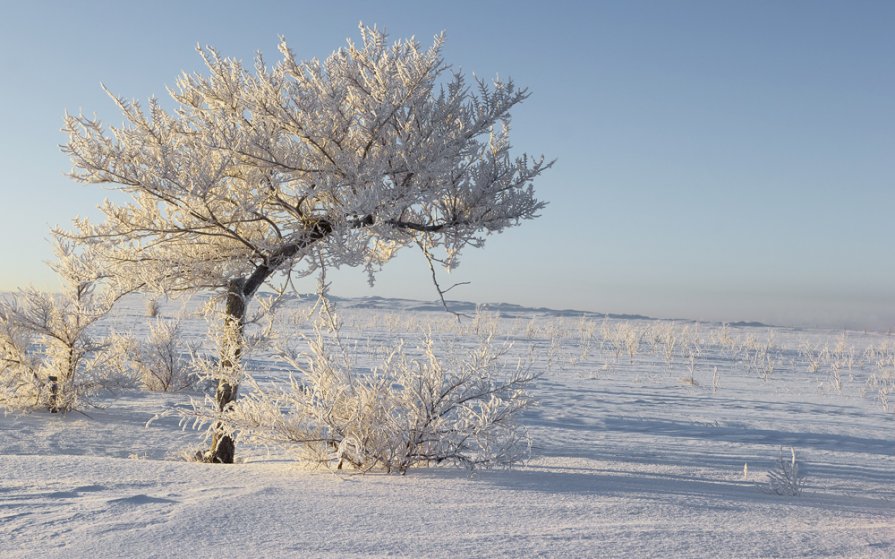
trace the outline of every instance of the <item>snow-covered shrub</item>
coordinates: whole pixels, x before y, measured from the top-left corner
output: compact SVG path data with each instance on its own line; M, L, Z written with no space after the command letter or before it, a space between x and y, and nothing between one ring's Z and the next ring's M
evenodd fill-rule
M788 461L784 456L782 449L781 449L779 458L774 468L768 471L767 491L782 496L799 496L803 489L805 477L796 458L796 454L793 448L790 448L791 455Z
M190 357L196 348L183 341L179 320L156 319L149 327L149 335L145 341L134 341L133 348L129 358L129 364L142 386L148 390L162 392L182 390L194 386L199 378Z
M160 304L157 298L151 297L146 299L145 307L146 313L147 318L157 318L160 311Z
M100 386L101 382L113 367L115 356L110 341L93 337L87 330L109 311L116 298L108 285L101 285L98 277L91 274L89 254L75 253L71 245L57 239L56 252L59 260L53 267L63 281L62 294L50 294L31 289L24 289L0 303L0 405L13 409L45 408L55 412L64 412L77 408L92 391Z
M41 400L48 402L49 394L41 394L48 381L46 377L42 375L40 362L34 352L35 336L33 332L23 327L17 319L15 301L5 300L0 305L0 404L8 408L27 408L41 406Z
M537 377L530 368L522 363L507 371L502 363L509 346L496 347L489 335L483 338L480 345L459 357L453 352L448 356L438 355L432 337L426 337L420 347L421 357L410 357L403 341L397 344L378 367L371 371L354 370L329 348L327 338L319 332L310 342L310 354L283 351L283 359L297 370L287 388L262 388L247 375L242 383L251 390L222 413L204 411L196 410L199 424L219 423L230 436L249 442L299 447L304 459L342 468L345 464L362 471L374 468L403 473L417 465L448 464L471 468L508 466L528 458L531 446L526 431L517 421L517 414L532 403L524 388Z
M885 370L881 369L869 375L866 386L875 392L877 400L885 412L889 412L891 405L890 400L890 396L895 393L895 369Z
M582 317L579 322L579 345L580 347L579 360L583 361L588 358L597 330L597 324L593 321Z
M697 367L697 362L703 352L699 344L695 341L691 341L685 348L686 363L689 376L682 378L681 381L692 386L699 386L699 384L695 377L695 371Z

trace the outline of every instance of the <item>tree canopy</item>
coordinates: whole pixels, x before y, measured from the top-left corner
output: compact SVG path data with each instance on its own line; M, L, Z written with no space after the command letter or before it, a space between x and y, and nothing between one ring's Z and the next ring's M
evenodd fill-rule
M182 74L169 92L175 107L168 111L153 97L146 106L112 95L126 120L121 127L107 127L95 118L66 114L64 127L75 180L90 183L109 183L130 196L127 203L103 202L101 224L78 218L71 236L92 245L110 274L138 278L149 287L170 291L220 287L240 279L243 296L250 297L276 271L307 275L324 266L364 266L371 276L402 247L417 244L425 250L440 249L438 260L451 268L464 246L482 246L486 236L535 217L545 204L536 198L531 181L551 165L540 158L510 155L510 110L529 96L511 80L469 83L442 60L442 34L424 51L413 38L389 44L383 31L361 25L361 44L350 42L324 60L298 61L283 39L278 47L283 59L269 67L259 53L252 70L210 48L198 49L208 74Z

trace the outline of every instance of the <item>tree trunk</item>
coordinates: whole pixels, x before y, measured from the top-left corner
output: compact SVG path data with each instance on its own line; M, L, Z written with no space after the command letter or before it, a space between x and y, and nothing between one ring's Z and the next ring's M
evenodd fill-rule
M285 245L273 253L246 278L233 279L229 281L226 304L224 340L221 359L222 377L217 388L215 398L219 411L223 412L228 404L236 400L238 388L236 369L239 365L246 308L249 300L266 280L282 265L301 251L332 233L333 229L332 224L323 218L308 222L308 229L304 238L297 242ZM233 463L235 451L234 440L222 432L220 422L214 428L211 449L202 456L204 461L215 463ZM372 224L371 219L364 218L358 226ZM227 374L229 368L233 374Z
M224 339L221 351L221 369L222 375L216 391L215 400L219 411L223 412L228 404L236 400L238 389L237 374L235 370L239 365L247 298L244 292L245 279L240 278L229 281L225 312ZM212 440L211 449L206 453L205 461L215 463L234 463L235 445L232 437L223 433L219 422L215 427Z

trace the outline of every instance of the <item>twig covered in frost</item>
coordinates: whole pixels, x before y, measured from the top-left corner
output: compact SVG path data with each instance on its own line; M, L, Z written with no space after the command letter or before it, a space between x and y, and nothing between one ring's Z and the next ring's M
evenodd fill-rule
M154 318L158 317L160 310L160 304L157 298L153 297L150 297L146 299L145 305L146 315L149 318Z
M55 249L58 259L53 267L63 282L62 294L50 294L27 288L0 303L0 405L17 409L46 408L53 412L65 412L79 407L85 398L105 380L114 368L115 355L110 340L94 338L88 331L93 324L107 314L114 302L130 289L103 280L93 267L93 258L90 252L76 252L72 244L57 238Z
M142 342L133 341L128 361L142 385L148 390L164 392L182 390L194 386L199 379L190 356L197 350L194 346L184 342L179 320L166 320L157 318L149 327L149 335L146 341Z
M804 485L804 475L796 458L796 454L794 448L790 447L791 455L789 460L785 459L782 447L775 467L768 471L768 481L767 488L768 492L783 496L800 496Z
M340 468L347 464L360 471L376 468L404 473L413 466L428 464L450 464L470 468L509 466L530 456L530 443L526 430L516 420L518 413L532 404L524 388L537 377L527 363L520 363L506 374L501 374L509 346L494 346L490 335L464 357L446 356L436 350L434 340L427 335L419 348L423 356L412 358L403 341L398 343L372 372L362 372L346 367L333 356L320 328L310 343L310 355L285 349L280 357L296 370L287 388L268 389L260 386L247 376L242 383L252 389L220 414L214 406L197 408L188 416L201 425L215 424L233 437L250 442L299 448L304 459Z

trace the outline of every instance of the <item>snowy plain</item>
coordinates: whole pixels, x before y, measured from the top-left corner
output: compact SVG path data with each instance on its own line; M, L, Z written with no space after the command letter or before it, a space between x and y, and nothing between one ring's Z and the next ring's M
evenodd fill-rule
M357 349L358 361L374 367L380 348L404 337L411 347L426 329L452 351L462 351L484 331L513 344L508 359L528 359L544 373L530 390L538 404L523 414L532 439L532 459L512 469L474 472L444 468L416 468L404 476L372 472L361 475L303 467L284 449L238 447L238 463L230 466L192 463L183 458L203 445L203 435L170 416L146 423L160 412L184 406L201 392L155 393L122 387L95 396L96 406L65 415L0 413L0 558L229 556L234 557L798 557L895 558L895 337L889 333L828 331L745 325L702 324L496 305L460 322L434 304L369 298L336 300L345 338ZM792 447L806 476L801 496L781 496L768 491L767 471ZM145 303L137 297L126 299L100 327L109 331L148 331ZM163 303L162 318L183 314L184 336L200 340L208 326L195 312L198 301ZM288 372L264 354L250 357L248 367L259 381L274 383ZM298 321L290 324L297 332L310 327ZM454 309L472 314L474 310L457 303Z

